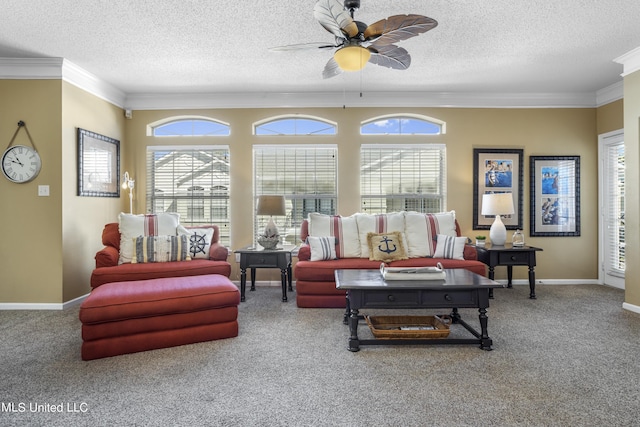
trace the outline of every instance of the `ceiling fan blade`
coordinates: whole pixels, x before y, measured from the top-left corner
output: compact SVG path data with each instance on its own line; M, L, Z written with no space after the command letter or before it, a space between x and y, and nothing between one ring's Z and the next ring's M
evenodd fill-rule
M385 45L389 45L421 34L435 28L438 24L436 20L425 16L412 14L413 15L395 15L379 21L372 24L367 27L364 33L365 40L370 40L375 39L372 43L378 46Z
M326 64L322 75L324 79L327 79L338 75L342 73L342 69L340 68L338 64L333 57Z
M349 38L356 36L358 33L357 25L348 12L344 9L344 5L339 0L319 0L314 7L314 16L324 28L338 38L344 39L346 34Z
M407 69L411 63L411 58L408 52L403 48L393 45L384 45L375 47L371 46L367 49L372 53L369 62L377 65L389 68L401 70Z
M272 47L267 50L276 52L283 51L303 50L310 49L332 49L338 47L338 46L326 43L327 42L311 42L305 43L288 45Z

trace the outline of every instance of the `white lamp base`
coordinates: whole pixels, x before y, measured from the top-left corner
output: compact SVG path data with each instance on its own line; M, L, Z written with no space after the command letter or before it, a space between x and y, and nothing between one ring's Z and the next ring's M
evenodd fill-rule
M506 228L501 219L500 215L496 215L493 223L491 226L489 235L492 245L503 246L506 241L507 233Z

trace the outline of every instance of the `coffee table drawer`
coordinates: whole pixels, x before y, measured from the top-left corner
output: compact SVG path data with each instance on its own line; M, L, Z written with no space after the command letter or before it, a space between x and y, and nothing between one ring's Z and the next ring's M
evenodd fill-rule
M376 307L387 306L391 307L400 305L403 306L418 306L420 298L419 299L420 293L417 289L416 291L410 291L396 292L392 291L376 292L368 292L362 294L362 307Z
M450 304L450 307L476 306L478 302L478 293L474 291L432 291L423 293L422 297L423 297L422 305L425 306L432 304L440 306L444 304Z

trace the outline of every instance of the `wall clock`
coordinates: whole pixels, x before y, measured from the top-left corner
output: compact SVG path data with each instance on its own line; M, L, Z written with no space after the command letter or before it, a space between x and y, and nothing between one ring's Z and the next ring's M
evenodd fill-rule
M2 161L0 165L3 175L10 181L16 183L25 183L31 181L39 174L42 164L41 159L37 151L34 143L24 121L18 121L18 127L11 140L7 148L2 155ZM21 145L12 145L18 133L23 127L31 143L32 147Z
M1 167L4 175L7 179L15 183L25 183L31 181L39 174L41 167L41 161L40 157L34 148L21 145L15 145L6 149L2 157L2 163Z

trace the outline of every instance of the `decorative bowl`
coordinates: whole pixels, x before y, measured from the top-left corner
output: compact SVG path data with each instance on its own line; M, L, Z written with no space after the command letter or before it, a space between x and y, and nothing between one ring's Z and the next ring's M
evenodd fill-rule
M257 240L258 243L265 249L275 249L280 241L279 236L268 237L264 236L259 236Z

